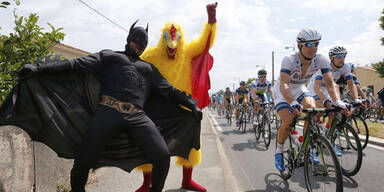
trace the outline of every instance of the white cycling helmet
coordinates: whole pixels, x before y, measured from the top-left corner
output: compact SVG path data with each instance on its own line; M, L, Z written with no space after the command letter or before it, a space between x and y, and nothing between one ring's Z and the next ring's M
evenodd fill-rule
M321 34L314 29L310 28L304 28L306 29L302 29L298 34L296 39L298 43L302 43L306 42L317 41L321 40Z
M336 55L339 54L347 54L347 51L344 47L340 46L336 46L332 48L331 48L329 52L329 56L331 57Z

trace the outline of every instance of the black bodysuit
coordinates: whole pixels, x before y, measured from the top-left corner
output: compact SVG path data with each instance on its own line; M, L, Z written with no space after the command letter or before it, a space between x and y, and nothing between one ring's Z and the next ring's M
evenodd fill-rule
M95 164L101 152L114 135L122 131L126 132L129 136L143 151L146 156L151 160L153 165L152 176L152 192L162 190L168 172L170 160L170 155L166 143L153 122L147 116L144 112L139 112L131 114L121 113L110 107L99 104L89 124L71 172L71 184L73 192L83 192L88 176L88 172ZM51 73L63 71L88 72L94 74L101 84L100 95L105 95L113 97L118 100L124 102L129 102L143 109L146 101L151 90L156 92L168 99L175 100L176 102L192 109L194 105L185 95L173 87L160 73L154 66L141 60L137 57L131 56L126 52L116 52L107 50L81 58L71 60L61 61L48 65L41 65L39 68L39 73Z

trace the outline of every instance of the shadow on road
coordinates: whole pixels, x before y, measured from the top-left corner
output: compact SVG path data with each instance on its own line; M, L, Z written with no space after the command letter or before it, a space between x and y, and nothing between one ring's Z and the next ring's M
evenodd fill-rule
M346 188L356 188L358 187L358 183L352 178L347 176L344 176L343 179L343 187Z
M280 175L276 173L270 173L265 176L265 185L266 183L265 189L261 189L251 190L245 191L248 192L280 192L285 191L283 192L288 192L292 191L289 188L289 183L283 179L282 179Z

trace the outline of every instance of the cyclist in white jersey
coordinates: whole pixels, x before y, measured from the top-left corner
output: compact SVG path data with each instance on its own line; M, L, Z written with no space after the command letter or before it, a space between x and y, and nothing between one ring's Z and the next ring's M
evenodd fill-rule
M355 104L362 103L362 100L358 99L358 94L357 90L349 65L344 63L345 58L347 54L347 50L343 47L339 46L334 46L336 47L331 48L329 52L329 56L331 63L332 73L333 79L335 83L341 78L345 78L347 84L354 102ZM308 85L308 89L315 99L316 101L316 106L319 107L331 108L333 103L333 102L328 93L323 77L320 72L317 72L312 78ZM329 114L327 123L326 127L329 128L334 118L334 114ZM341 156L341 154L337 148L335 148L335 151L338 156Z
M272 95L272 90L271 83L267 80L266 79L267 71L264 69L262 69L258 71L258 79L256 79L254 83L251 86L251 91L252 97L255 102L255 111L254 109L255 114L258 114L260 109L260 105L257 103L263 103L267 101L266 97L265 95L267 91ZM272 99L273 101L273 96Z
M305 108L310 108L315 107L315 101L305 86L305 85L316 72L320 70L326 83L326 86L336 106L342 107L345 114L348 110L345 103L340 100L336 85L333 80L329 62L324 56L317 54L317 47L322 36L315 30L310 28L302 29L297 36L297 45L300 52L284 57L280 72L280 76L277 81L272 90L276 105L276 110L282 121L281 125L278 132L278 141L275 156L275 166L280 172L285 170L283 155L283 146L285 141L289 134L291 124L294 116L302 114L300 109L301 104ZM305 131L309 123L305 122L304 127L304 131Z

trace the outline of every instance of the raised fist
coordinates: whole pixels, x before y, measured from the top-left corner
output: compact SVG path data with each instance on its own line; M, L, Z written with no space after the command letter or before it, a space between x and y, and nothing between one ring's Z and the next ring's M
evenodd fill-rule
M209 24L213 24L216 23L216 8L218 3L217 2L215 3L209 4L206 6L208 15L208 22Z

